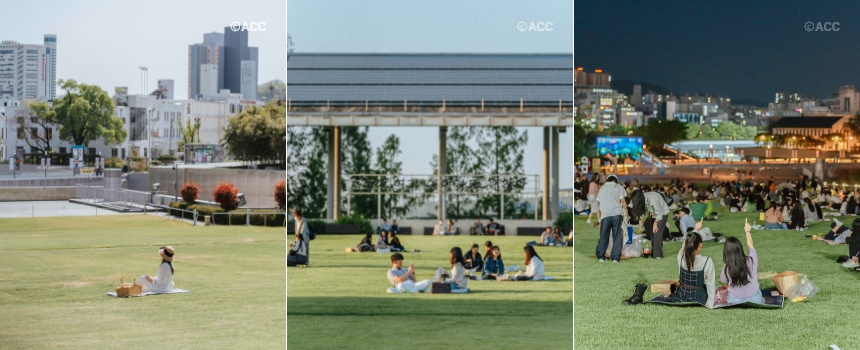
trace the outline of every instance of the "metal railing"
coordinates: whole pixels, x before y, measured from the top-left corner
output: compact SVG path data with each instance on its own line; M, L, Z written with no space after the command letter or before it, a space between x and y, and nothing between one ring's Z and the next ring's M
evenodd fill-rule
M212 219L211 222L212 225L217 225L216 215L227 216L227 226L232 225L233 219L235 216L238 222L244 221L244 226L251 226L251 219L252 215L260 215L263 219L263 227L268 226L268 216L273 214L276 218L279 215L284 215L284 225L286 225L287 219L287 213L279 210L261 211L258 210L251 213L252 208L243 208L246 209L245 213L238 213L234 212L230 213L220 212L211 214Z
M144 203L143 206L144 211L144 215L151 213L157 216L158 213L162 212L166 213L162 217L169 219L173 218L179 220L192 220L192 225L196 226L198 220L199 214L197 211L193 211L154 204L150 204ZM181 214L178 216L173 214L177 212Z

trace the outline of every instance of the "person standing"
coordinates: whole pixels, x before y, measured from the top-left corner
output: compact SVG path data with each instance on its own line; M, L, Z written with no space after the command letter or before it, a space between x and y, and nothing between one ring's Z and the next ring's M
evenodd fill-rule
M298 245L300 244L304 245L305 254L307 258L305 265L306 268L309 263L309 253L310 231L308 227L307 222L303 217L302 210L301 208L296 208L293 212L294 222L296 235L301 235L301 241L298 240L294 243Z
M598 218L600 218L599 212L599 204L597 200L597 195L598 197L600 187L598 182L599 178L599 174L595 172L592 176L591 181L589 182L587 195L588 203L590 206L590 210L589 215L587 219L587 224L592 224L591 218L593 214L597 214Z
M626 192L624 187L617 183L617 178L615 174L610 174L607 178L606 182L600 189L597 196L597 201L599 202L600 220L600 236L596 250L596 256L599 262L605 262L605 256L609 240L613 239L613 246L610 256L614 264L620 261L623 244L622 237L622 227L625 215L627 217Z
M641 223L644 219L645 215L650 213L654 220L651 237L652 247L652 256L658 259L662 259L663 255L662 244L663 246L663 232L665 228L669 212L668 206L664 198L660 193L654 192L643 192L640 190L634 190L631 196L630 213L631 217L638 219L640 222L639 229L639 233L643 232Z

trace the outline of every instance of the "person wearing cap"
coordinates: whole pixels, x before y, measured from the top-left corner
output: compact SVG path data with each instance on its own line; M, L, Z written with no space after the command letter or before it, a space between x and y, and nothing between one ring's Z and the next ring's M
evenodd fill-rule
M597 196L597 201L599 202L600 222L600 236L596 250L596 256L599 262L604 262L610 238L614 242L610 256L614 263L620 262L621 257L621 253L623 245L622 234L622 227L624 219L627 215L627 205L625 199L627 193L623 186L620 185L615 174L610 174L607 178L605 183L600 189Z
M137 280L137 284L141 285L142 288L141 293L163 293L172 291L174 286L173 279L174 271L172 263L175 252L171 246L161 246L158 251L162 259L162 262L155 277L144 275Z

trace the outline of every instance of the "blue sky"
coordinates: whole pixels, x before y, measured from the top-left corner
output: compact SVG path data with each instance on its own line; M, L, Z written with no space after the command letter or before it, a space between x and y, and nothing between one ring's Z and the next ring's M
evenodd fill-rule
M573 3L569 0L529 1L418 1L413 0L351 1L288 0L287 8L287 29L293 41L295 52L381 53L573 53ZM423 174L433 172L429 164L438 147L436 128L370 128L372 148L379 147L387 136L396 132L400 135L404 173ZM571 188L573 173L572 129L560 137L560 188ZM542 133L540 128L527 128L530 140L526 148L525 170L527 174L541 174ZM517 27L519 22L551 22L552 31L520 31Z
M265 31L249 33L249 45L259 47L259 80L261 84L273 79L285 80L286 74L286 4L284 0L253 0L240 2L233 0L180 1L160 0L134 1L92 0L76 0L60 1L30 0L26 1L3 1L0 10L4 14L0 24L0 40L11 40L28 44L42 44L44 34L57 34L57 76L61 79L72 78L81 82L98 85L112 95L115 86L127 86L130 93L136 94L141 90L139 66L149 66L149 90L156 89L158 79L173 79L175 87L174 98L187 99L187 45L202 42L204 33L216 31L221 32L232 22L266 22Z

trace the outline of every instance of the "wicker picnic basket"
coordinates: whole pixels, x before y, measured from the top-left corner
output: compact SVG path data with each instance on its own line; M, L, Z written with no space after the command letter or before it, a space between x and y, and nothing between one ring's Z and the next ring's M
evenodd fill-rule
M117 297L133 296L140 295L142 291L142 286L136 283L134 276L122 276L120 279L120 284L116 290ZM127 277L132 278L132 283L123 283L123 279Z

